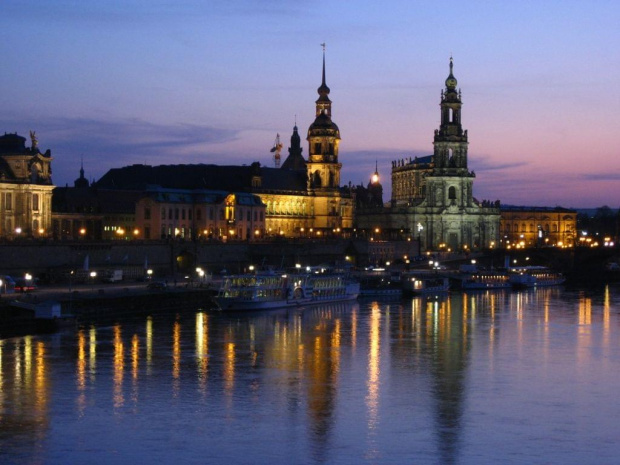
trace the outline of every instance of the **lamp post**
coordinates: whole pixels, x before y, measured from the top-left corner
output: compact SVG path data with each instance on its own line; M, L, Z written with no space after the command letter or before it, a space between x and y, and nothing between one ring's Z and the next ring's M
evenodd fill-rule
M421 246L421 234L423 230L423 225L419 222L417 223L418 239L418 255L420 255L422 251Z
M96 271L92 271L90 272L91 284L94 290L95 279L97 275L97 273Z

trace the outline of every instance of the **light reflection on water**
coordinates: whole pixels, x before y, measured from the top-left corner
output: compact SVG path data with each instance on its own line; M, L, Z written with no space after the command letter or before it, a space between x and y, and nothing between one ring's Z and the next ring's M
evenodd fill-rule
M191 313L119 322L112 326L93 325L71 333L0 340L0 463L249 463L438 463L613 463L619 452L616 421L620 408L615 401L620 383L619 290L566 292L551 288L532 291L459 294L437 299L414 298L400 302L362 301L354 304L249 314Z

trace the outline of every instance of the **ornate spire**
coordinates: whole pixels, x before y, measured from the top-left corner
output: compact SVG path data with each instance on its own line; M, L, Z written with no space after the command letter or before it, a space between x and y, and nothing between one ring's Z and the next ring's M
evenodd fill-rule
M325 53L326 45L327 44L323 43L319 45L321 45L323 49L323 54L322 77L322 82L321 86L317 90L319 96L319 100L325 100L329 101L328 94L329 96L330 90L326 84L325 57Z
M376 162L375 171L371 177L371 183L374 184L378 183L380 178L379 179L378 166L378 162L376 159Z
M453 59L451 55L450 59L450 63L449 65L450 69L450 73L448 77L445 82L446 88L449 90L455 90L457 85L457 81L453 74Z

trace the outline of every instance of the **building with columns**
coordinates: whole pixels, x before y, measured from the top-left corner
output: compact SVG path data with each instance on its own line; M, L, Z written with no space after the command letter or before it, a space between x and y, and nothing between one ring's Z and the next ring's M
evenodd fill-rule
M506 248L523 248L551 246L556 247L574 247L578 239L577 234L577 211L560 207L501 206L501 220L500 229L502 246Z
M53 185L51 175L51 163L52 159L50 149L43 153L39 151L36 134L30 131L31 147L26 147L26 139L16 134L5 134L0 137L0 237L5 238L28 237L46 237L50 234L51 224L51 205Z
M457 81L453 73L453 61L451 57L449 75L441 93L440 110L441 114L440 127L434 131L434 155L392 161L392 196L390 204L385 208L360 209L356 214L357 227L371 235L396 237L406 235L419 240L423 249L429 250L446 249L456 250L493 247L499 244L499 229L500 217L499 202L479 201L472 196L475 173L468 168L468 131L463 129L461 112L462 106L461 91L457 89Z

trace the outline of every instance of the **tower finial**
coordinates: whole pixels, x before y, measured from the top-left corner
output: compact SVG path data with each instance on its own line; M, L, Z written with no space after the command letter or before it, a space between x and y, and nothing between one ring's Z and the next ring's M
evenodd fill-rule
M447 90L450 91L456 89L457 83L457 81L453 74L453 58L451 54L450 59L450 61L449 65L450 71L449 75L445 82Z
M325 56L325 52L326 44L324 43L319 44L322 46L323 50L322 76L322 81L321 85L317 90L321 98L327 98L327 96L330 92L329 88L326 84L326 73Z
M323 59L322 78L322 86L325 86L326 84L325 71L325 56L326 44L324 41L321 45L323 50Z

